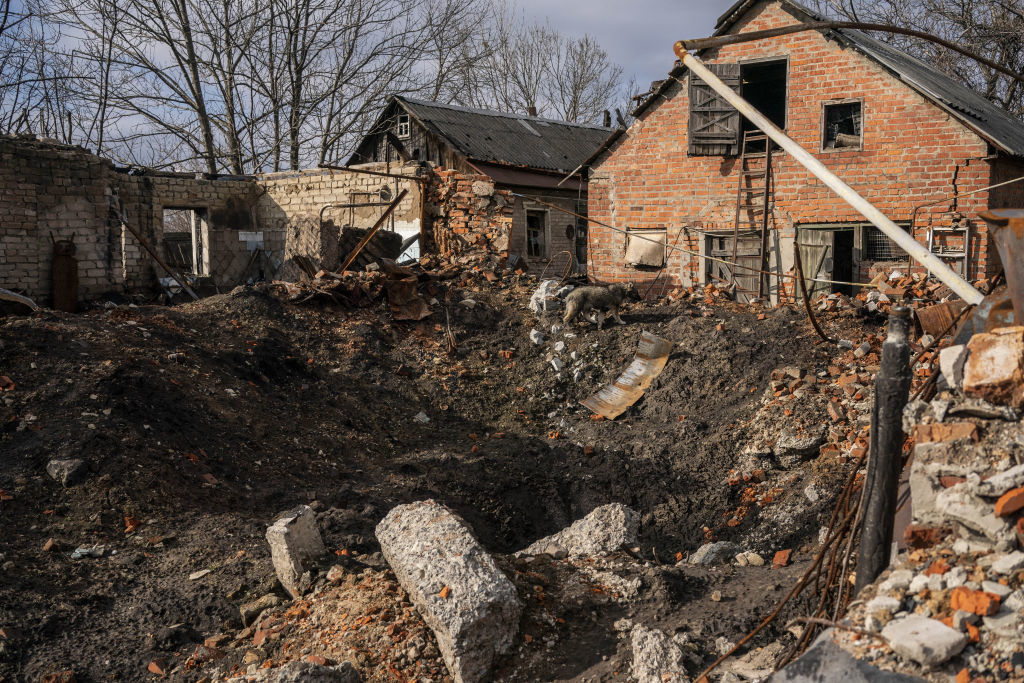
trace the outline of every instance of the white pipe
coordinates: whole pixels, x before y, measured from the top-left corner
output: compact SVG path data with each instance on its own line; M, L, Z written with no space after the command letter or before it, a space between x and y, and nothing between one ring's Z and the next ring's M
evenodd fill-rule
M881 230L912 257L925 266L941 281L969 304L978 304L983 300L983 295L939 258L916 240L912 235L898 226L867 200L822 164L818 159L792 139L705 67L699 59L684 50L676 50L686 66L775 142L874 225Z

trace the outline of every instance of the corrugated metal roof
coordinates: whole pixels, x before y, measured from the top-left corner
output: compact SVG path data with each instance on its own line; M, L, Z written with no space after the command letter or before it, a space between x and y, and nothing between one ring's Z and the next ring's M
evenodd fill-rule
M435 134L448 141L455 150L472 160L566 173L573 171L601 145L611 132L609 128L485 110L473 109L418 100L402 96L393 96L405 109Z

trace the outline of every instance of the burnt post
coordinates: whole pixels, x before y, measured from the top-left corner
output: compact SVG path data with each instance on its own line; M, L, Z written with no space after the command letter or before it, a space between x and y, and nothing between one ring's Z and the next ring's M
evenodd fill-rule
M871 428L869 458L865 484L864 507L856 575L855 593L874 580L889 564L898 493L898 486L903 464L902 451L904 436L902 429L902 414L908 398L911 381L911 369L909 365L909 307L894 307L890 311L887 337L882 347L881 365L876 380Z

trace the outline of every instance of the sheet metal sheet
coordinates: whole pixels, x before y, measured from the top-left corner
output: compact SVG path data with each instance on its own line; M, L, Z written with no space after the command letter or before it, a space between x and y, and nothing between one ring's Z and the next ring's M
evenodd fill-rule
M636 402L642 396L649 385L664 369L674 342L657 336L645 331L642 335L634 359L621 375L613 382L602 387L593 396L581 401L582 405L610 420L615 419Z

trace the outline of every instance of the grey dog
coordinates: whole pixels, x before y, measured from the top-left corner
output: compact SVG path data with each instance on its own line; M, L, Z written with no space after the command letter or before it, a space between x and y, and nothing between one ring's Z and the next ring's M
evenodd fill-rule
M637 298L634 284L630 283L626 285L614 284L607 286L584 286L575 289L566 296L566 310L563 320L563 324L567 325L575 321L580 315L591 314L587 317L591 322L595 322L600 330L606 317L610 317L620 324L625 324L619 314L619 308L627 298Z

